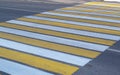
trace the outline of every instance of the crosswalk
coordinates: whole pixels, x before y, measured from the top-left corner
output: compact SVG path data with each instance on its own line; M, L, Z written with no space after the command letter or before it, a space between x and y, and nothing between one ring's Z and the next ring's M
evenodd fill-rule
M119 14L120 9L119 4L106 3L98 2L90 2L82 5L78 5L76 6L58 9L51 11L33 15L21 17L14 20L10 20L5 22L0 23L0 71L2 71L12 75L74 75L74 73L98 56L107 49L118 41L120 40L120 12Z

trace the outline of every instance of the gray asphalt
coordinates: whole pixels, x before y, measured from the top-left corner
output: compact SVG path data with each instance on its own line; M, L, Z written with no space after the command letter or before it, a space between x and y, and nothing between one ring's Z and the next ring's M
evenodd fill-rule
M116 51L120 52L120 41L118 41L118 42L114 44L111 48L111 49L118 50Z
M48 11L54 10L59 8L66 7L74 5L75 4L58 4L54 3L56 4L52 3L48 3L38 2L22 1L20 0L21 1L11 0L0 0L0 22L1 22L17 18L22 16L35 14L38 13Z
M54 10L59 8L71 6L76 5L74 4L61 4L47 3L35 2L19 1L20 2L13 0L0 0L0 22L3 22L9 20L15 19L19 17L24 16L40 13L42 12ZM98 57L94 60L89 63L84 67L82 68L73 75L120 75L120 41L119 41L111 47ZM2 73L4 74L2 75L8 75L6 74ZM112 48L112 52L111 50Z
M112 52L114 51L107 51L109 50L106 51L101 55L89 63L84 67L79 70L79 71L74 74L75 75L120 75L120 53Z
M120 41L117 42L112 46L109 48L103 53L95 59L87 64L87 65L82 68L75 73L74 75L120 75Z

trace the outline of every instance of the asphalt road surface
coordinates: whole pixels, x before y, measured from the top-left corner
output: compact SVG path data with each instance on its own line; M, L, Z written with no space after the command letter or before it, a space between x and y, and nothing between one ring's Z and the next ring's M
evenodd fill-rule
M48 11L54 10L60 8L72 6L77 4L66 4L50 2L38 2L24 1L8 0L0 0L0 22L3 22L14 19L24 16L32 15L35 14ZM118 41L118 42L108 49L98 57L92 61L88 63L85 67L81 68L80 70L75 73L75 75L120 75L120 41Z
M9 20L17 18L22 16L31 15L37 13L48 11L54 10L60 8L75 5L73 4L64 4L53 2L46 2L45 0L41 2L34 2L27 0L29 1L25 0L26 1L22 0L0 0L0 22Z

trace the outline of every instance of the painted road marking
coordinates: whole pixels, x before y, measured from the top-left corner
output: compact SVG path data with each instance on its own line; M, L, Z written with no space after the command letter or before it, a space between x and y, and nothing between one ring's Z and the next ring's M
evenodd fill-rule
M70 10L71 9L61 10L60 9L55 11L59 11L68 12L70 13L70 12L78 14L86 14L84 13L88 14L87 13L91 14L95 14L98 15L96 14L100 15L100 13L102 17L102 15L105 16L110 15L108 16L112 15L114 17L119 16L120 17L119 13L120 15L120 13L108 11L107 12L103 11L99 11L89 10L91 9L87 10L84 10L79 8L79 10L73 8ZM73 9L73 10L72 11L72 9Z
M89 42L100 44L109 45L110 46L114 44L115 42L116 41L108 40L107 40L96 38L84 36L71 34L62 32L55 31L46 29L39 28L42 26L39 27L38 25L33 25L27 24L29 25L23 25L19 24L19 25L7 23L0 23L1 26L5 27L18 29L22 30L26 30L29 31L43 34L56 36L59 37L67 38L71 39L84 41Z
M120 53L120 51L116 49L109 48L108 50L111 51L115 52Z
M34 25L38 25L40 27L41 25L41 28L49 29L57 31L65 32L74 34L88 36L93 37L106 39L113 40L117 40L117 42L120 38L119 36L117 36L106 34L97 33L93 32L80 30L80 29L80 27L76 27L75 25L73 26L69 26L69 23L68 25L63 23L54 22L41 20L29 19L24 19L26 18L22 19L21 20L21 21L12 20L8 22L10 22L15 24L19 24L28 25L29 24ZM74 28L79 29L79 30L72 29L70 28ZM23 22L25 21L30 21L28 22ZM35 23L30 23L33 22ZM35 24L38 23L40 24ZM64 29L63 27L64 25Z
M116 30L120 31L120 28L116 27L108 26L103 26L99 24L94 24L82 22L69 21L66 19L64 20L52 18L41 17L33 16L26 16L26 18L36 19L41 20L46 20L56 22L60 22L64 23L77 25L82 26L88 26L98 28L102 28L107 29ZM120 25L120 23L117 24ZM86 19L86 21L87 21L87 20ZM115 23L114 22L114 24L115 24ZM118 34L118 33L117 32L117 34Z
M97 52L86 49L78 48L64 45L56 44L44 41L40 40L33 39L20 36L9 34L0 32L0 34L3 36L0 36L2 38L8 39L19 42L31 45L40 47L45 48L51 49L54 50L63 52L72 54L80 56L86 56L84 57L94 58L100 54L100 52Z
M47 15L47 14L36 14L35 16L40 16L40 17L55 18L55 19L68 20L68 21L73 21L73 22L80 22L80 25L82 25L82 22L85 26L86 24L89 25L89 24L86 23L90 23L91 24L92 23L92 25L91 26L93 26L93 27L96 26L96 27L100 27L102 25L106 26L107 25L106 29L109 28L109 26L112 26L113 27L115 26L115 27L118 28L120 26L118 25L119 23L105 22L105 21L90 20L90 19L81 19L80 17L78 20L77 18L64 17L64 16ZM120 18L118 18L117 20L120 20ZM115 17L114 19L116 19ZM116 27L117 25L118 27ZM103 27L101 27L102 29ZM97 19L97 16L96 16ZM109 18L110 18L110 17ZM112 18L113 19L113 18ZM114 29L113 30L114 30Z
M46 12L29 16L25 16L17 19L15 20L11 20L6 22L0 23L0 50L0 60L2 60L2 62L6 62L1 66L4 66L9 67L13 65L5 65L8 64L12 64L15 66L11 69L16 69L16 64L17 65L21 66L17 70L24 68L24 69L36 71L37 75L40 73L43 75L54 75L58 74L67 75L73 75L77 70L81 68L85 65L90 61L95 58L111 46L120 39L120 17L119 13L118 4L116 6L115 4L103 3L103 4L98 2L99 6L93 4L96 4L95 3L85 4L82 6L78 6L60 9L54 10L55 11ZM8 71L8 69L3 69L7 73L14 74L12 73L18 74L19 72L17 73L13 71ZM0 70L4 67L0 68ZM24 70L23 73L25 73L26 74ZM107 7L110 6L111 8ZM32 72L31 75L33 75ZM92 7L95 6L97 7Z
M75 13L75 12L70 13L69 11L65 11L65 10L61 12L57 10L56 11L50 11L55 13L56 12L56 13L63 13L63 14L74 14L74 15L79 15L79 16L82 16L82 12L85 12L85 11L78 11L78 13ZM110 15L114 17L117 17L117 16L120 17L120 14L119 13L107 13L107 12L98 12L98 13L94 12L95 14ZM92 12L89 12L90 13L92 14ZM87 11L88 12L88 11ZM80 12L81 12L81 13Z
M94 13L94 14L90 14L90 13L84 12L82 13L82 12L77 12L76 14L74 13L74 15L73 16L68 16L66 15L66 17L80 18L80 17L74 17L75 15L78 15L79 16L79 15L82 15L82 16L94 17L94 18L105 18L105 19L114 19L114 18L118 18L119 20L120 16L117 16L117 15L109 15L109 14L99 14L97 15ZM64 16L61 14L60 13L58 14L58 13L55 13L55 14L53 12L45 12L43 14L48 14L48 15ZM108 15L110 18L106 17ZM73 13L71 15L73 14ZM79 13L77 14L77 13ZM80 14L78 15L78 14ZM69 11L68 11L69 12ZM116 20L116 19L115 20ZM104 21L103 21L104 22Z
M94 12L98 13L105 12L111 14L109 13L114 14L119 14L119 12L113 11L103 10L95 9L91 9L87 8L89 9L85 8L77 7L78 8L74 7L70 7L72 8L64 8L61 10L73 10L86 12ZM58 8L58 10L59 10L59 9Z
M80 6L76 6L72 7L63 8L60 10L84 10L88 11L86 10L92 11L96 11L94 12L98 11L102 12L103 11L108 12L112 12L119 13L115 11L120 11L118 10L114 11L116 10L110 10L106 9L108 10L103 9L99 9L98 7L98 9L94 7L89 7L91 6L87 7L82 6L84 7ZM61 9L56 9L59 10Z
M10 41L11 40L0 39L1 43L0 41L0 46L6 47L9 48L17 50L15 51L20 51L32 54L44 57L56 60L68 63L79 66L83 66L91 60L92 59L82 57L78 56L80 57L72 55L59 52L53 51L49 49L42 48L38 47L35 47L28 45L16 42Z
M77 5L73 7L77 7L88 8L96 9L105 10L120 11L120 9L116 7L101 6L95 5L83 4L85 5ZM68 6L67 8L69 8Z
M106 25L96 24L81 22L76 22L64 20L53 19L47 20L49 19L42 19L38 17L37 18L39 19L25 18L19 18L18 20L32 22L41 24L45 24L45 25L49 23L49 25L59 26L64 27L76 29L86 30L88 29L83 28L87 26L87 28L90 28L87 30L92 31L93 31L97 32L97 31L89 29L91 28L95 29L94 28L100 29L98 28L102 28L102 30L106 29L107 30L108 28L108 32L110 29L112 31L113 30L117 31L115 30L119 31L119 27L114 27L114 24L112 27L111 24L108 23L107 27ZM13 22L14 24L14 22L17 23L13 20L11 21L7 21L11 23ZM120 24L117 24L113 23L117 26ZM63 24L64 25L59 25L59 24ZM103 31L98 31L98 32L102 32ZM45 22L47 23L42 23ZM64 26L67 25L69 26ZM110 33L113 34L115 33ZM104 33L106 33L105 31Z
M29 16L28 18L41 19L41 17L45 17L46 18L47 17L47 18L52 18L52 19L55 19L54 21L57 19L57 20L59 20L57 21L58 22L58 21L63 21L63 20L66 20L62 23L75 24L75 25L83 26L83 27L87 26L88 27L87 29L91 27L93 28L94 27L94 28L102 28L103 30L100 30L100 31L104 31L105 32L104 29L108 29L109 30L110 29L112 31L112 30L117 30L117 31L120 31L120 28L119 27L114 27L112 26L114 24L114 25L120 25L119 23L117 24L116 23L108 23L108 22L104 22L101 25L101 21L98 21L98 22L93 20L86 20L86 19L76 19L76 18L69 18L69 17L60 17L61 16L43 15L43 14L37 14L37 16L40 16L40 17L36 17L36 16ZM96 24L93 24L93 23L96 23ZM108 24L108 26L105 25ZM102 25L104 23L104 25ZM86 22L88 22L86 23ZM109 25L111 25L109 26ZM91 23L92 23L92 24ZM81 28L82 28L82 27Z
M84 4L93 5L102 6L115 7L120 8L120 4L118 3L111 3L99 2L89 2Z
M55 22L44 20L31 19L27 18L20 18L17 20L22 20L20 21L16 21L20 23L16 23L18 24L22 23L20 22L22 21L32 22L42 24L44 24L44 26L47 25L53 25L51 27L52 29L56 28L57 31L57 29L62 31L63 30L63 31L75 34L83 35L95 37L106 39L115 40L119 40L119 36L114 35L106 34L97 33L97 31L95 32L91 32L86 29L88 31L83 30L82 28L82 31L80 27L76 27L76 25L70 26L68 25L70 24L59 23L61 22ZM67 29L69 28L76 28L74 29ZM75 30L75 29L79 29L80 30ZM56 26L58 27L53 27ZM25 23L26 22L24 22L24 23ZM62 28L61 29L61 27L62 27ZM63 27L64 27L65 28L63 28ZM66 29L66 27L67 27L67 28ZM91 29L91 31L92 31L92 30Z
M0 31L3 32L9 33L17 35L19 35L32 38L46 41L56 43L70 46L82 48L94 50L99 51L103 51L107 49L109 47L107 46L96 44L90 43L81 41L77 41L64 38L62 38L51 36L46 35L42 34L35 33L26 31L23 31L15 29L10 28L0 27Z
M105 14L99 13L99 14L95 12L82 11L74 10L67 10L57 9L59 10L55 10L57 11L70 12L76 14L82 15L85 16L89 16L101 18L114 19L119 19L120 17L120 16L119 16L112 14Z
M62 63L55 61L50 60L42 57L39 57L28 54L23 53L10 50L11 49L4 48L0 48L1 52L0 50L0 57L6 58L12 60L20 62L26 64L30 66L32 66L36 68L40 68L50 71L60 74L66 75L70 75L74 73L74 72L78 70L78 67L77 67L70 65Z
M54 74L40 70L29 67L25 65L24 65L11 61L1 58L0 59L0 70L10 74L13 75L39 75L37 74L42 75L56 75ZM3 49L2 48L2 50L3 50ZM1 75L2 75L2 74L1 73Z
M65 16L68 17L69 15L69 17L80 18L87 19L96 20L103 21L116 23L120 23L120 21L116 20L107 19L103 18L97 18L86 16L81 15L83 14L79 14L67 12L61 12L63 11L59 12L61 11L57 12L59 11L54 11L50 12L45 12L43 13L47 14L51 13L49 14L53 13L55 15ZM119 16L118 14L117 16ZM72 16L70 16L70 15L71 15Z

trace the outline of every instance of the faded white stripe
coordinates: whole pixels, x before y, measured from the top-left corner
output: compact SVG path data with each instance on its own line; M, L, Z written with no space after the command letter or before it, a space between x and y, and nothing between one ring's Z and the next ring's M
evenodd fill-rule
M87 8L92 9L96 8L100 10L105 10L115 11L119 11L119 9L117 8L108 8L110 7L107 8L104 6L90 5L84 7L82 8ZM80 7L83 5L76 5ZM68 8L69 8L69 7L68 6ZM102 6L102 9L101 8ZM105 8L106 9L104 9L104 8Z
M69 10L95 10L95 8L90 8L90 7L67 7L70 8ZM98 9L95 12L115 12L114 10L105 10L105 9L100 9L98 10ZM66 9L62 9L62 10L66 10ZM59 10L59 9L56 9ZM61 9L60 10L61 10Z
M48 14L61 16L71 17L75 18L79 18L88 19L101 21L112 22L116 23L120 23L120 21L108 19L102 18L97 18L85 16L79 15L75 15L69 14L71 15L67 14L63 14L62 12L62 14L55 12L45 12L42 14Z
M91 32L79 30L70 29L66 28L59 27L47 25L34 23L21 21L15 20L11 20L6 22L9 22L7 23L19 24L20 25L33 27L47 29L57 31L69 33L80 35L88 36L93 37L106 39L119 41L118 40L120 39L120 36L116 36L107 34L103 34L99 33Z
M19 35L20 35L33 38L43 40L52 42L61 44L73 46L78 47L87 48L85 49L90 49L98 51L102 51L106 50L109 46L107 46L96 44L90 43L79 41L72 40L68 39L62 38L51 36L40 34L29 32L15 29L10 28L0 27L0 31L14 34Z
M105 14L93 12L89 12L85 11L86 12L82 11L72 10L68 10L58 9L56 11L71 12L72 13L85 14L90 14L92 17L92 15L105 16L117 18L120 18L120 16L118 16L111 14Z
M80 57L72 55L63 53L61 52L53 51L48 49L40 48L28 45L20 43L15 42L13 41L2 39L0 39L1 42L0 43L1 46L10 48L14 49L18 51L21 51L33 54L44 57L49 58L56 60L57 60L68 63L73 64L79 66L83 66L88 63L91 59L82 57L78 56Z
M98 3L94 4L96 3L92 4L94 3L90 4L92 3L88 4L90 3L86 3L84 4L90 5L94 5L107 7L120 8L120 6L116 5L116 6L114 5L118 3L107 3L101 2L100 4ZM112 1L113 1L114 0L112 0Z
M107 26L103 25L95 24L80 22L76 22L72 21L62 20L50 18L41 17L33 16L26 16L26 18L36 19L41 20L46 20L56 22L60 22L64 23L73 24L81 26L87 26L94 27L107 29L116 30L120 31L120 27Z

